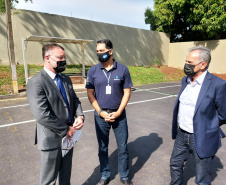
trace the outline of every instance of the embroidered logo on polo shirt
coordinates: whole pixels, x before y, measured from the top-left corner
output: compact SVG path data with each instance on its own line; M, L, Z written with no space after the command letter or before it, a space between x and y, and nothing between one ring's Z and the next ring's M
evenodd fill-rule
M114 80L120 80L118 76L116 76Z

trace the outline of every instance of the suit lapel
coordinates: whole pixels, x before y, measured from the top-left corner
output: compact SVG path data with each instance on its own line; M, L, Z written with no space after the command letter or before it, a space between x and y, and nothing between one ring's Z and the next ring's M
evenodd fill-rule
M59 90L53 80L46 72L43 68L41 72L44 77L46 82L47 82L47 86L51 87L48 89L54 89L54 90L59 97L63 102L64 103L65 103L63 98Z
M179 100L182 93L188 84L187 79L189 77L184 77L182 80L182 86L178 94L174 107L174 111L176 111L177 113L175 115L179 114L178 113L179 102L180 104Z
M182 80L182 86L180 91L178 95L178 100L180 96L188 84L187 79L189 77L185 77L184 80L183 82Z
M204 80L201 88L200 91L197 101L195 109L194 116L195 116L200 105L202 101L206 94L207 90L208 90L210 85L212 82L211 80L212 78L209 72L208 71Z

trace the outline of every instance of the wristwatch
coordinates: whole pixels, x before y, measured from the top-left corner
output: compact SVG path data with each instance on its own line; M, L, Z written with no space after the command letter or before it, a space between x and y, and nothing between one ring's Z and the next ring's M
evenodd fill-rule
M101 109L97 112L100 117L100 113L104 111Z

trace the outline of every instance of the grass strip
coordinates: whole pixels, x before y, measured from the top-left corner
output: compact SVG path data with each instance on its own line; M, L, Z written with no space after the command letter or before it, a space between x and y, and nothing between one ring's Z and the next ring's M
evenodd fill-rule
M157 68L149 66L142 66L138 67L132 66L127 66L130 72L134 87L135 86L158 83L172 81L177 81L181 80L181 75L176 75L170 76L170 77L162 72L161 72L160 68ZM11 70L9 65L4 65L0 66L0 95L4 95L12 93L12 87ZM24 66L22 65L17 65L16 67L17 71L17 75L18 85L19 90L22 89L26 88L25 78L24 74ZM67 65L66 69L64 73L69 74L82 74L82 65L80 64L78 65ZM28 65L28 73L33 76L42 70L43 66L39 65ZM86 66L85 70L87 75L88 70L91 66Z

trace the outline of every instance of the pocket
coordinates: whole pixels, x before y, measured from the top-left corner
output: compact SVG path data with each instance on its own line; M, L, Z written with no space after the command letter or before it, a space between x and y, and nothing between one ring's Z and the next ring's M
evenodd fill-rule
M212 97L208 95L207 94L205 100L209 101L213 101L214 103L214 97Z
M219 129L214 129L216 130L211 129L210 131L209 129L207 133L206 131L206 139L209 141L214 141L214 139L216 143L218 138L219 140L220 136Z
M220 128L209 128L207 132L214 132L218 130Z

